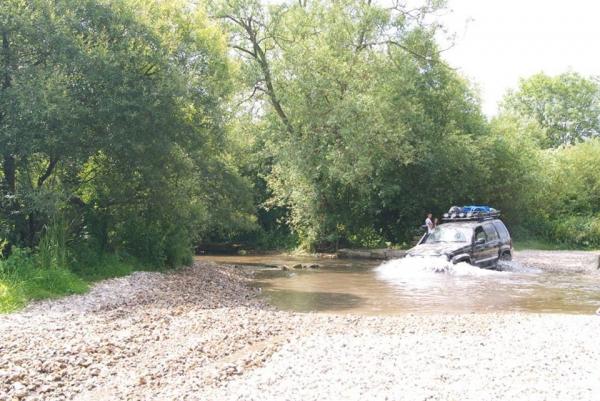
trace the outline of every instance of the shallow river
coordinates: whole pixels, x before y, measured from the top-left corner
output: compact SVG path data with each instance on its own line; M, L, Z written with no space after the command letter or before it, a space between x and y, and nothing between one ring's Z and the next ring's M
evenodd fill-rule
M379 314L459 312L518 311L552 313L593 314L600 306L600 275L580 273L553 273L523 268L516 261L503 266L501 271L481 269L465 264L440 268L424 262L417 263L404 259L387 262L382 266L382 261L373 260L331 259L292 257L281 255L263 255L259 256L200 256L199 260L236 265L252 271L255 279L253 285L260 288L264 297L272 304L280 309L298 311L346 312L365 314ZM320 264L320 269L282 271L272 266L293 265L297 263Z

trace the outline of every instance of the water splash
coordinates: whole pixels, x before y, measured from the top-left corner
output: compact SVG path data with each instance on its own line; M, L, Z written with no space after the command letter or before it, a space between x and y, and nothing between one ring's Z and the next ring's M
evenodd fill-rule
M429 294L431 291L443 293L457 285L461 287L468 286L473 281L471 278L488 275L507 274L504 273L481 269L465 262L454 264L443 257L411 257L409 256L401 259L390 260L375 268L376 277L381 280L386 282L403 291L412 291L415 293L420 293L424 291Z
M420 277L424 277L442 274L454 276L475 276L496 275L502 272L492 270L484 269L472 265L465 262L454 264L443 256L437 257L412 257L408 256L401 259L396 259L388 261L377 267L375 270L379 278L386 279Z
M536 274L538 273L542 273L542 270L533 267L522 265L521 263L514 261L499 261L498 263L497 270L516 273L532 273Z

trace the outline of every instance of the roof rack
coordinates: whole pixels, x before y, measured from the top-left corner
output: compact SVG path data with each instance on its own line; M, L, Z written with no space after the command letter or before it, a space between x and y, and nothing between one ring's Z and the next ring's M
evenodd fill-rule
M444 214L442 218L443 221L478 221L494 219L500 217L500 211L488 206L464 206L462 207L454 206L449 209L449 212Z

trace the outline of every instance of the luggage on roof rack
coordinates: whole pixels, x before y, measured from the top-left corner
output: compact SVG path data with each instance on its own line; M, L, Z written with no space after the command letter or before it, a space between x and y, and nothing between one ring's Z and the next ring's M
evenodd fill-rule
M449 212L444 214L442 220L445 221L474 221L497 218L500 216L500 211L488 206L480 205L471 205L462 207L456 206L452 206L449 210Z

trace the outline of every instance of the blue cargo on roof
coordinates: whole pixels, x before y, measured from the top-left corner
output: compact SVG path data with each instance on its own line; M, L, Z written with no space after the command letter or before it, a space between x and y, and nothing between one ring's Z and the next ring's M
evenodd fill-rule
M444 213L442 220L447 222L450 221L467 221L487 219L498 218L500 215L500 211L492 207L485 205L469 205L467 206L452 206L448 212L449 213Z
M477 206L473 205L469 206L463 206L462 211L464 213L469 213L469 212L473 213L478 212L488 213L496 211L494 208L488 206L482 205Z

